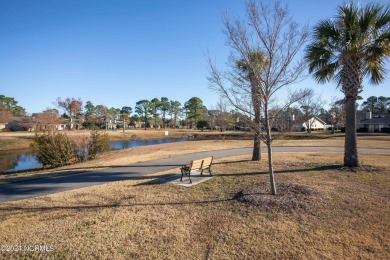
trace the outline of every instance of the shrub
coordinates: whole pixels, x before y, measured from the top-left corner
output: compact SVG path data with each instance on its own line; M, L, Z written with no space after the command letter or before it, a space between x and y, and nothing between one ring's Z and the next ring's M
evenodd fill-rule
M97 130L98 128L95 124L89 121L86 121L82 123L82 126L86 129L93 130Z
M73 163L77 161L80 162L94 159L98 153L104 152L110 150L109 140L107 132L102 134L96 131L92 131L90 137L85 138L80 141L76 142L64 134L58 133L53 134L51 133L40 135L36 134L33 140L32 147L38 159L44 166L49 165L53 167L58 167Z
M76 146L74 142L67 135L59 133L49 133L41 135L36 134L33 140L32 147L36 155L38 161L40 161L44 166L49 165L53 167L57 167L66 165L71 163L75 160L75 155L74 151Z
M110 150L109 138L107 133L103 132L105 133L102 134L97 131L93 131L92 133L91 131L91 138L88 149L89 153L89 157L92 159L96 157L98 153L105 152Z
M199 129L202 129L202 132L204 128L207 127L208 127L208 122L205 120L199 120L197 123L196 127Z
M381 132L384 133L390 133L390 128L381 128Z
M75 148L75 154L77 161L81 162L89 160L96 158L97 154L103 152L108 151L110 150L109 139L107 133L102 134L97 131L92 131L90 137L85 138L78 142L77 146Z

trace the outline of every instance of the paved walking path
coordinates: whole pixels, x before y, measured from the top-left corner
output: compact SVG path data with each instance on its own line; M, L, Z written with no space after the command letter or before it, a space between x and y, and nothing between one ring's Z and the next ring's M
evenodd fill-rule
M215 159L237 155L252 154L252 148L242 148L240 149L220 150L187 154L125 166L111 167L91 172L78 173L32 180L0 185L0 202L12 201L35 197L86 187L117 181L139 178L146 179L155 178L147 175L158 172L173 169L189 163L192 159L199 159L213 155ZM273 152L343 152L344 149L340 147L274 147ZM390 149L375 149L361 148L358 152L367 153L383 153L390 154ZM265 152L264 146L262 151Z

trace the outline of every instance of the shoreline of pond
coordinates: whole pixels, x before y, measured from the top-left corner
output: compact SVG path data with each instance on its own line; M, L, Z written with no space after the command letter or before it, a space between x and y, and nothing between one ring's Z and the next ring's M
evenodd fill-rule
M34 154L31 149L18 149L12 150L0 151L0 174L3 175L12 174L32 170L37 170L42 169L42 164L38 162ZM126 141L122 140L118 141L110 141L110 151L113 151L127 149L144 146L173 143L178 142L186 142L192 140L189 138L159 138L161 139L138 140L132 140Z

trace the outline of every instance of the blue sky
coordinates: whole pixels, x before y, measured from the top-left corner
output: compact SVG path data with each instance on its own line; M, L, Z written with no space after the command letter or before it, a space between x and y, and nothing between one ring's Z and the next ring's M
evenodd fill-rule
M200 97L208 107L217 103L219 96L209 89L207 80L208 68L203 52L207 50L221 67L224 63L229 53L222 30L221 14L226 11L235 16L244 16L244 2L236 0L169 0L88 1L84 0L69 1L0 0L0 94L13 97L30 113L39 112L48 107L54 107L53 103L57 97L79 97L85 102L89 100L96 105L101 104L111 107L134 106L138 100L164 96L183 103L194 96ZM312 27L318 20L334 16L336 7L344 1L326 0L296 0L287 2L292 15L300 22L308 21ZM335 96L343 96L334 83L319 85L309 78L293 87L307 87L312 88L325 99ZM365 86L362 96L366 98L372 95L390 96L388 89L390 80L378 86Z

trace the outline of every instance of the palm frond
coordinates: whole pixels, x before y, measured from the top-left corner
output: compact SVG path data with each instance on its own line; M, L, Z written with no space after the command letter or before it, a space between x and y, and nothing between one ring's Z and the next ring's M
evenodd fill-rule
M381 29L386 26L387 26L387 30L389 30L390 16L390 6L388 5L384 7L381 7L381 11L378 16L375 25L375 29Z
M373 4L369 4L362 12L359 22L359 28L362 34L369 32L370 28L374 26L376 26L375 25L378 15L380 12L382 8L379 4L371 3Z
M356 5L352 1L338 7L336 18L332 20L324 20L318 23L313 31L313 41L306 47L305 59L309 65L309 71L317 81L321 83L333 80L337 82L339 86L347 80L341 72L342 68L352 62L361 62L363 71L360 77L368 76L371 84L377 84L383 81L386 71L383 65L390 55L390 5L385 6L375 3L369 4L362 8Z
M332 41L336 42L339 41L340 33L338 29L335 25L331 20L323 20L318 23L314 30L314 38L318 40L319 39L325 39L328 41Z
M368 63L367 66L365 73L366 74L368 74L370 79L370 83L376 85L380 84L385 79L384 75L386 74L386 70L383 65L384 64L373 62L372 63Z

